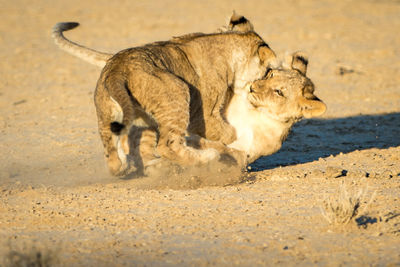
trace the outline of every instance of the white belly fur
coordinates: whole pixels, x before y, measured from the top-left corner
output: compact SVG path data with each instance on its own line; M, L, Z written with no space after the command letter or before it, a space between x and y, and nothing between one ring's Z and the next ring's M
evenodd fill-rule
M280 122L273 119L261 111L256 109L248 102L246 93L244 94L234 94L226 111L226 116L228 121L236 130L237 140L230 144L229 147L246 152L250 162L251 162L262 156L269 155L280 149L282 142L282 135L286 134L289 127L283 123Z
M249 104L246 98L246 95L240 95L234 94L228 107L226 112L226 116L228 121L236 130L237 140L230 144L229 147L248 152L253 144L254 136L253 127L253 123L250 119L253 107Z

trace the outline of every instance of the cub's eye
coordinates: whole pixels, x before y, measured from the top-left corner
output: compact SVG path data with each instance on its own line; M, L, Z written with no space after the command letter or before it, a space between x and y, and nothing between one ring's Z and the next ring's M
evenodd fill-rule
M254 91L252 85L250 87L250 93L254 93Z
M264 78L272 78L273 77L273 73L271 68L268 68L266 71L265 75L264 73Z
M283 97L284 96L282 91L279 89L274 89L274 93L278 95L279 96Z

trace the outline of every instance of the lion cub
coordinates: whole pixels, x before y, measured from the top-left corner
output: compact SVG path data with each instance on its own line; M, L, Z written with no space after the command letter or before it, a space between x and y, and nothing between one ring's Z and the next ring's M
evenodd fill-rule
M243 152L247 155L247 165L260 157L269 155L279 150L283 142L287 136L292 125L303 117L310 118L322 115L326 110L326 105L314 95L315 88L313 83L306 75L308 61L305 55L299 53L295 53L292 58L291 69L276 69L270 70L264 78L256 81L247 87L248 93L245 95L234 94L226 111L226 116L229 123L236 129L237 140L228 146Z
M129 152L128 134L133 126L134 134L144 140L157 138L157 154L182 164L193 164L205 162L219 156L213 148L203 151L187 147L185 137L186 132L228 144L236 139L235 129L227 122L222 113L227 101L227 95L243 90L247 82L261 78L275 58L275 54L268 46L253 30L253 25L244 17L234 13L225 32L210 34L196 33L174 38L165 42L158 42L139 47L124 50L114 55L97 51L72 42L63 36L63 32L77 27L79 23L57 23L53 29L52 36L59 47L76 56L98 66L105 66L98 82L95 94L95 103L98 116L99 132L105 148L105 153L110 171L115 175L124 175L128 167L126 156ZM144 141L141 147L148 142Z

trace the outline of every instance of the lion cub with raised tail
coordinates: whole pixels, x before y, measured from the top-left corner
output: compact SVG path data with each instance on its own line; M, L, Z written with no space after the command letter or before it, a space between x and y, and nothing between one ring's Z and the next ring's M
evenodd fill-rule
M128 135L132 126L149 128L157 132L157 154L178 164L189 165L205 163L218 158L219 154L214 148L198 149L187 146L185 137L188 132L227 144L232 143L236 138L235 129L227 122L222 113L229 90L238 93L244 90L246 83L262 78L275 60L275 54L255 31L248 30L244 32L232 31L221 33L188 35L165 42L158 42L121 51L108 60L99 78L95 93L95 102L98 118L99 132L104 145L108 166L113 175L124 175L129 168L126 156L129 152Z

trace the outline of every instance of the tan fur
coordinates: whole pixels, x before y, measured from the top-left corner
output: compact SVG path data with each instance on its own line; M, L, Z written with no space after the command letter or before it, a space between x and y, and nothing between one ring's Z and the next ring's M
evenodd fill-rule
M159 156L184 165L205 163L219 157L219 153L213 148L200 150L187 146L185 137L187 132L210 139L209 143L217 140L227 145L236 139L235 129L224 118L222 112L229 90L240 93L246 83L261 78L275 58L275 54L254 31L230 31L225 33L188 35L165 42L159 42L121 51L108 60L101 74L96 88L95 99L100 135L103 142L110 171L115 175L124 175L128 169L127 159L123 153L131 126L157 131L157 144L156 149ZM120 107L114 106L116 101Z

